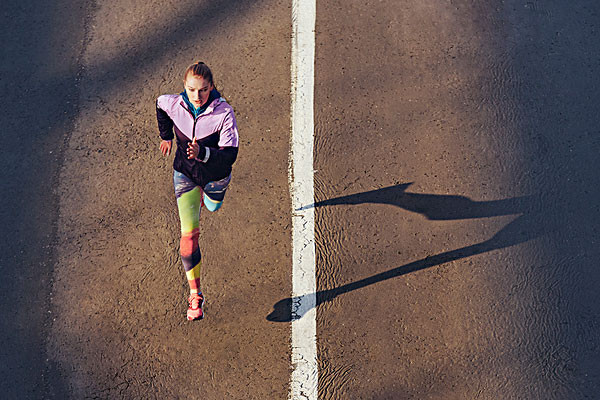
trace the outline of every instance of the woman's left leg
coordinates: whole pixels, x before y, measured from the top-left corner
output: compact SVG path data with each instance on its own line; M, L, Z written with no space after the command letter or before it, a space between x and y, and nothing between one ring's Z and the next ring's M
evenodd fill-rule
M221 208L224 198L226 191L231 180L231 174L228 176L218 181L213 181L208 183L203 189L204 192L203 199L204 204L208 210L212 212L216 211Z

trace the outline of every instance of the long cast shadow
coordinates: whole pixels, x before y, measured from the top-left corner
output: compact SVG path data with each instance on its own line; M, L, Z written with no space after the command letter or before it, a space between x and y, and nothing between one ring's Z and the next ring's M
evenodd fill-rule
M526 196L494 201L477 202L463 196L406 193L406 189L412 184L408 183L361 193L324 200L303 208L327 206L372 203L388 204L421 214L432 220L450 220L489 217L504 215L521 214L492 237L486 241L424 258L357 281L331 289L316 292L316 303L307 305L311 300L311 295L299 296L282 299L275 304L272 312L265 318L274 322L289 322L303 317L310 309L345 293L396 277L453 261L526 242L540 235L543 231L543 218L539 218L539 209L533 196Z
M405 191L413 184L410 182L365 192L325 200L300 208L300 210L325 206L342 205L353 205L369 203L378 204L387 204L396 206L406 210L421 214L431 220L450 220L480 218L524 213L533 206L533 200L531 196L527 196L491 201L474 201L465 196L410 193Z

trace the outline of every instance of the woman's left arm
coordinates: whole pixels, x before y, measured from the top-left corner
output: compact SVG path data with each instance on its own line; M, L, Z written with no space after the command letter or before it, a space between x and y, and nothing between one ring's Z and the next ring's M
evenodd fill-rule
M219 147L210 147L198 146L198 152L195 158L198 161L208 164L213 164L231 167L237 158L238 150L238 134L236 121L232 110L225 116L222 127L220 132Z

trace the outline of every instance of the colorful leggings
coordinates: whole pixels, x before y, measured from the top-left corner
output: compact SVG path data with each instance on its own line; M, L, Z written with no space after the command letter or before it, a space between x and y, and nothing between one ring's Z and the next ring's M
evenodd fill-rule
M174 170L174 186L177 202L181 226L180 254L190 289L191 294L200 292L199 285L200 277L201 255L198 244L199 234L199 223L200 211L203 202L209 211L217 211L222 205L225 193L231 178L231 175L219 181L209 182L203 189L198 186L182 173Z

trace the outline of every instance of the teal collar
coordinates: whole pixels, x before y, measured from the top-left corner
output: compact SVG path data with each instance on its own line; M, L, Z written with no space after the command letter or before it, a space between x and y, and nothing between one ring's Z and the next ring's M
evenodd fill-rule
M188 97L186 92L184 90L181 94L184 101L187 106L189 111L193 114L195 118L202 114L215 99L220 98L220 93L214 88L210 93L207 102L203 105L197 108L191 103Z

